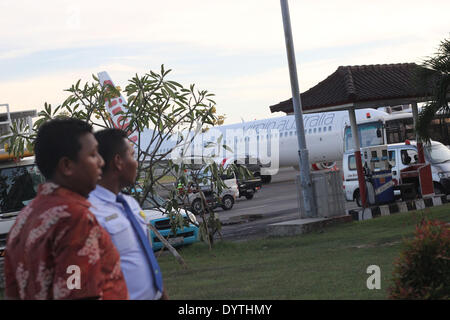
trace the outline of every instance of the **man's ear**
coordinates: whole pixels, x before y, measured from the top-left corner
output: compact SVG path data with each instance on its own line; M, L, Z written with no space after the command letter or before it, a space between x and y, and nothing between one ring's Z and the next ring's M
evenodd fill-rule
M113 158L112 159L112 164L111 162L112 167L118 171L121 171L123 168L123 160L120 154L115 154Z
M58 171L64 176L71 176L73 173L74 161L67 157L64 157L60 158L57 164L57 171Z

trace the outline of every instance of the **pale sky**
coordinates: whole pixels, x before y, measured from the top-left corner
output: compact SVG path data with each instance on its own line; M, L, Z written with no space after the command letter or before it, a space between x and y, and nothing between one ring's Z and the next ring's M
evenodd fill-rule
M122 89L135 74L143 75L150 70L159 71L161 63L173 70L170 79L187 86L194 82L199 89L205 89L215 94L218 114L226 114L225 124L284 115L280 113L271 114L269 106L290 98L291 94L280 4L279 0L182 0L74 1L62 0L20 1L0 0L0 103L8 103L12 111L31 109L42 110L45 101L55 106L62 103L67 94L63 92L78 80L91 81L91 75L105 70ZM450 0L409 1L289 0L300 89L302 93L326 78L340 66L372 64L421 62L425 58L435 53L440 41L450 37Z

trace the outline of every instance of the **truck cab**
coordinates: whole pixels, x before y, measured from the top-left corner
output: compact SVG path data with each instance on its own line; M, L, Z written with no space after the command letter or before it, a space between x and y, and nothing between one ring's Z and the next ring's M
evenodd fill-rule
M20 210L28 204L36 196L38 185L44 182L44 178L37 169L32 153L26 151L23 159L16 159L9 153L7 144L0 146L0 288L4 288L3 271L3 262L7 238L9 232L13 225ZM13 112L9 112L9 104L0 104L4 112L0 112L0 138L2 139L11 135L10 127L15 123L19 127L19 122L27 124L29 130L32 126L31 118L36 116L36 110ZM29 134L31 130L27 132L20 132L23 134Z
M22 208L26 206L36 196L38 185L44 182L44 178L38 170L34 162L34 157L23 159L19 161L4 161L0 162L0 288L4 288L3 269L3 262L8 234L10 230L15 222L17 216Z
M441 143L436 141L431 141L430 145L424 144L424 151L426 163L430 163L431 167L432 177L435 194L450 194L450 149ZM409 141L411 142L391 144L388 145L388 160L391 167L392 175L392 179L395 186L399 183L401 170L418 163L418 155L417 146L415 141ZM343 154L343 168L344 178L343 187L345 192L345 196L348 201L356 201L358 206L360 206L358 177L357 176L355 157L352 150ZM395 192L398 193L397 189Z
M39 172L34 162L34 157L26 159L23 159L17 162L14 161L0 162L0 251L0 255L3 256L3 250L5 246L7 235L15 220L15 218L22 208L24 207L36 196L38 185L44 182L44 178Z

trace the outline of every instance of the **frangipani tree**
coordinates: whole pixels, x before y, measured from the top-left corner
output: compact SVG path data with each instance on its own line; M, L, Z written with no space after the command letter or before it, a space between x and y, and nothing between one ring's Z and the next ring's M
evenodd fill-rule
M168 199L161 210L170 217L174 231L185 223L180 211L183 207L178 195L174 190L174 185L180 181L187 181L194 178L186 176L185 163L176 164L169 157L175 147L183 145L187 150L196 136L208 127L223 123L224 116L216 114L216 104L211 93L206 90L197 90L193 84L186 88L177 82L167 79L171 70L166 70L162 64L159 74L151 71L142 76L135 75L127 84L123 92L127 101L124 108L119 114L122 119L118 126L137 134L137 139L132 142L136 149L136 157L138 161L138 180L136 186L128 190L138 201L142 205L149 197L162 192L166 194ZM80 80L66 90L70 94L63 102L55 108L45 102L44 109L38 113L38 117L33 126L33 134L25 135L19 133L27 130L28 123L20 123L11 127L12 135L2 140L10 145L9 152L20 158L26 149L32 150L37 131L44 122L57 117L74 117L93 124L96 129L115 127L108 109L109 102L119 96L122 90L109 84L102 86L98 78L93 74L93 81L82 84ZM211 229L220 230L220 221L214 218L209 222L205 219L200 224L204 239L209 240L211 245L213 237L204 233ZM218 168L216 164L206 164L214 175L214 180L218 191L225 186L220 178L222 168ZM174 147L162 150L160 145L171 139L176 141ZM214 228L208 228L206 224L211 224L213 220ZM195 134L184 135L180 132L190 132ZM168 183L166 178L171 176L172 180Z

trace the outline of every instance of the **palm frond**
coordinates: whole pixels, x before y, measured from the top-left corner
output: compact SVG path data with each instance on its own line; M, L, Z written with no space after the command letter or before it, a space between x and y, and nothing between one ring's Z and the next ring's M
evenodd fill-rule
M429 100L426 106L424 106L419 116L416 126L416 131L423 141L430 141L430 134L428 129L437 112L450 117L450 109L449 105L450 91L450 39L446 39L441 42L437 52L433 57L429 57L423 61L421 68L419 68L417 75L421 81L420 85L424 88L430 85L431 80L431 90Z

